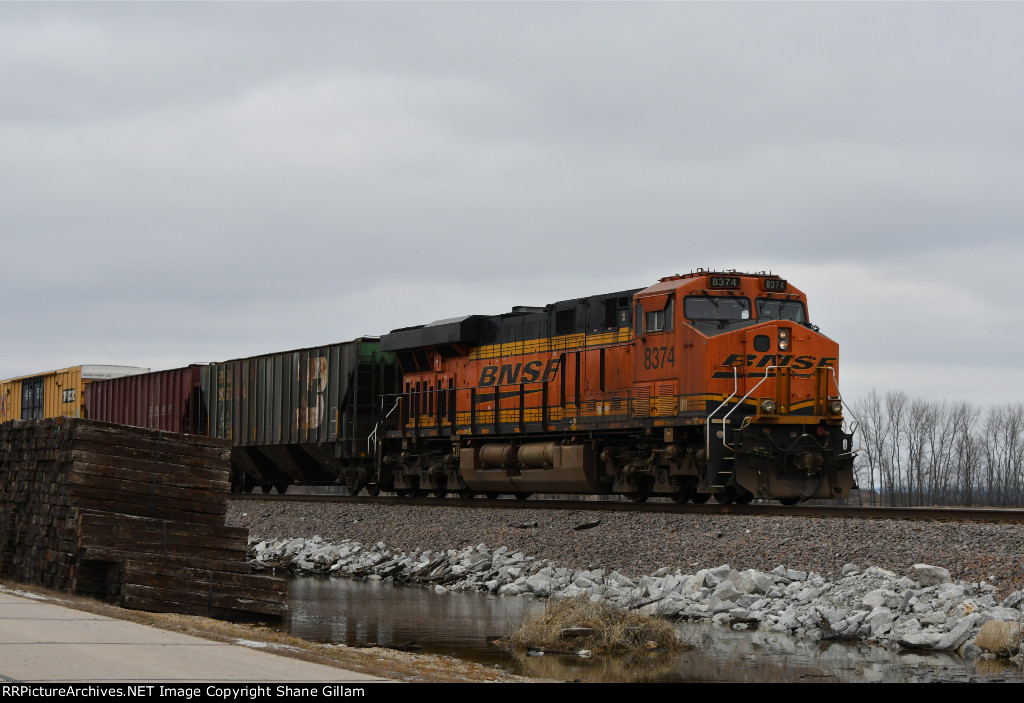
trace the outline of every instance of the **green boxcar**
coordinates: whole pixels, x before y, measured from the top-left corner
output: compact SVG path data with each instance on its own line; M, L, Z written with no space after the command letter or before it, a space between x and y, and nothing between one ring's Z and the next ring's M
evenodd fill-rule
M361 338L348 342L209 364L203 371L202 388L209 405L210 434L232 440L232 487L235 492L248 491L257 486L268 492L272 486L282 494L290 484L327 485L338 483L339 478L373 466L372 448L367 445L380 413L380 396L394 394L399 384L394 354L381 352L377 338Z

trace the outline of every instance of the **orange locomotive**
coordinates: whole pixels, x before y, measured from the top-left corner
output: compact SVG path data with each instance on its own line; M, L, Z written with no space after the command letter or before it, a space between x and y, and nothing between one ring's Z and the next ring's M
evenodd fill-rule
M670 276L647 288L558 302L541 308L518 308L499 316L469 316L396 331L381 337L381 350L396 353L402 372L400 395L382 400L382 421L371 436L373 468L345 476L351 492L392 490L408 495L457 493L462 496L512 494L522 498L534 493L622 494L641 502L649 496L666 496L677 502L747 503L754 498L768 498L791 504L805 499L844 499L854 487L852 433L846 430L838 384L838 346L808 321L805 294L774 274L698 271L682 276Z

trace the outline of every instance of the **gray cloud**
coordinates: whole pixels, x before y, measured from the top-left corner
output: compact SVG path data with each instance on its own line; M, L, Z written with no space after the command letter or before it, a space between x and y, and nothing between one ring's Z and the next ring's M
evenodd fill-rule
M1022 340L1011 323L1013 294L1004 276L982 276L994 266L1009 270L1022 259L1016 236L1024 217L1016 176L1024 153L1020 31L1024 6L1013 3L286 3L42 3L8 3L0 35L0 219L3 223L5 282L20 302L4 311L9 342L0 355L0 378L76 363L130 363L157 368L325 343L464 313L497 313L510 307L646 285L665 275L704 267L775 269L809 292L814 318L842 345L844 376L857 389L890 383L924 394L1016 401L1009 387L976 381L1002 373L985 348L1015 349Z

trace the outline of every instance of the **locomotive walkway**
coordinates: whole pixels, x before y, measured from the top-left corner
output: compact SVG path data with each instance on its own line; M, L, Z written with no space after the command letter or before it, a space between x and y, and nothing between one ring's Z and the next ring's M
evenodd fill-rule
M0 591L0 684L35 683L68 683L85 684L108 683L268 683L381 683L386 679L259 651L242 645L217 642L68 608Z

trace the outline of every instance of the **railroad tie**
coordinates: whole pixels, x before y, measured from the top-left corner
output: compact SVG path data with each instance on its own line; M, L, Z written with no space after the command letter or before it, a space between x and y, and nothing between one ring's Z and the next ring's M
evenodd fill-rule
M163 430L158 430L158 439L156 445L152 466L152 478L149 505L151 511L154 507L156 480L160 448L163 435Z

